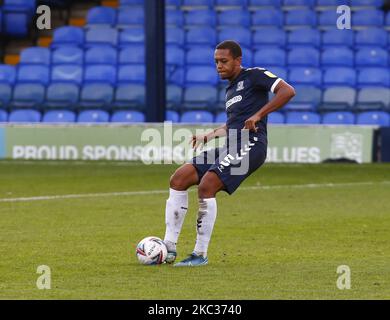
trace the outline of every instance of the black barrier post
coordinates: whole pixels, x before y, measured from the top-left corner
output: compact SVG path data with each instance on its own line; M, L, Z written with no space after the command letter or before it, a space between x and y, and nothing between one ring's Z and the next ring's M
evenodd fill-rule
M144 11L145 9L145 52L146 74L146 122L162 122L165 118L166 91L165 76L165 0L145 0Z

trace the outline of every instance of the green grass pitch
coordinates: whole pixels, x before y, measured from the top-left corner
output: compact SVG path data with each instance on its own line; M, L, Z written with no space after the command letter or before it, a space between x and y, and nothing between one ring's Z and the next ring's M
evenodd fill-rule
M168 191L168 181L176 166L99 162L90 163L42 162L14 162L2 161L0 165L0 299L390 299L390 166L386 164L355 165L349 164L295 165L266 164L248 179L232 197L222 192L217 196L218 215L209 249L209 265L201 268L175 268L169 265L143 266L136 263L135 246L142 237L153 235L163 237L165 231L164 212ZM191 188L189 209L178 245L179 260L192 251L196 235L195 227L197 207L196 188ZM36 285L38 265L48 265L51 271L51 290L39 290ZM341 290L335 285L338 278L337 269L339 265L348 265L351 271L351 289Z

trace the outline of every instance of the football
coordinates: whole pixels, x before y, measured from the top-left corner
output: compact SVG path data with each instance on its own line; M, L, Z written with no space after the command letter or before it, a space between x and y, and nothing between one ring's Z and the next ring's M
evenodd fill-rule
M150 236L143 239L138 243L136 250L136 255L138 260L141 264L148 265L156 265L164 263L167 256L167 249L162 239L154 236Z

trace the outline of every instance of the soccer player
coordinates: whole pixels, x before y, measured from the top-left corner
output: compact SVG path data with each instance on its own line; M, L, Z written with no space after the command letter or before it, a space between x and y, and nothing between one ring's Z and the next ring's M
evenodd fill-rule
M215 138L226 136L226 144L221 148L204 152L176 170L170 179L170 189L165 211L166 229L164 241L167 246L168 252L167 263L173 263L176 258L176 245L188 207L188 188L194 185L198 185L199 209L197 223L197 236L194 250L190 256L173 266L199 266L208 264L207 252L217 213L216 194L222 190L231 195L245 179L263 164L266 158L267 148L267 115L285 105L295 94L293 87L264 68L245 68L241 67L242 57L242 51L240 45L234 41L226 40L217 45L214 56L217 71L221 79L229 81L226 91L226 104L227 120L226 124L204 135L192 136L192 147L195 149ZM268 91L275 93L274 97L269 102L268 97Z

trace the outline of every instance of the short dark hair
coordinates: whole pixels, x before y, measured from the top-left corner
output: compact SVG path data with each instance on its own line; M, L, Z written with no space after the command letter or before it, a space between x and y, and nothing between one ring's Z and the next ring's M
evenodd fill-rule
M225 40L217 45L216 48L217 49L229 49L234 59L239 58L237 57L242 57L242 50L240 46L236 41L230 40Z

